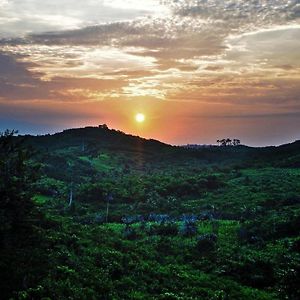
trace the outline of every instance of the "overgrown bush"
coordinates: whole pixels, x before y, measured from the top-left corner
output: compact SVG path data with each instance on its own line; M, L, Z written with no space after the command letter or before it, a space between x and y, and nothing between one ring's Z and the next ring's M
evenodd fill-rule
M216 249L217 235L212 233L213 234L205 234L197 237L196 249L202 254L209 253L215 250Z

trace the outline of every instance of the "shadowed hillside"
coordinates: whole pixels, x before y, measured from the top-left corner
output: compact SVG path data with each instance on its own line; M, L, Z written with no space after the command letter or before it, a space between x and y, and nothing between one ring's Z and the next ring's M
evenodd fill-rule
M136 136L128 135L123 132L108 128L105 124L97 127L89 127L65 130L62 132L51 135L35 136L24 136L26 143L42 152L65 150L67 149L75 154L82 152L89 155L97 154L100 151L108 151L120 154L125 154L131 157L144 155L146 160L157 159L156 163L165 158L179 164L188 158L193 160L197 160L197 163L214 164L232 164L271 165L298 167L300 162L300 141L276 147L274 146L257 148L240 145L238 146L213 146L194 149L188 149L184 147L174 146L168 145L156 140L146 139Z

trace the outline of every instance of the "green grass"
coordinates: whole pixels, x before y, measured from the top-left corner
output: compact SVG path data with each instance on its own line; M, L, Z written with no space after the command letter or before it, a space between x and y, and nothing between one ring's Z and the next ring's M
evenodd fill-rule
M33 200L36 204L41 205L45 204L52 200L53 198L51 196L47 196L38 194L39 195L35 195L33 198Z

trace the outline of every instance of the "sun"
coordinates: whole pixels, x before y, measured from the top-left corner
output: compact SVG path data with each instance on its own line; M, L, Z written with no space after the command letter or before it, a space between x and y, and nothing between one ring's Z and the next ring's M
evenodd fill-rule
M135 116L135 118L136 122L141 123L143 123L145 120L145 115L142 113L137 113Z

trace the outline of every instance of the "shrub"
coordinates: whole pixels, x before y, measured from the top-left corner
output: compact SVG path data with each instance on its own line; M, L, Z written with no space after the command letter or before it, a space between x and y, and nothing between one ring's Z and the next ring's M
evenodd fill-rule
M197 242L196 246L197 250L201 253L205 253L209 252L214 251L216 247L217 237L215 234L205 234L203 235L202 235L197 238Z
M197 216L193 215L183 215L182 218L183 222L180 229L180 233L184 236L189 237L191 237L197 234L197 227L196 223L197 219Z
M124 231L123 233L123 237L129 240L135 240L139 237L135 229L129 226L126 226Z
M176 236L178 233L178 227L176 223L166 223L164 224L155 224L151 226L150 230L150 234L155 235L173 236Z

